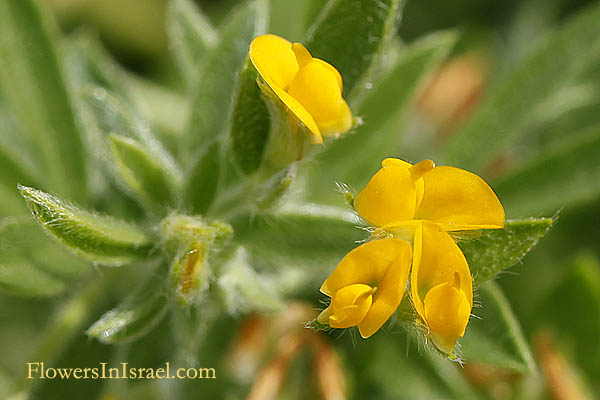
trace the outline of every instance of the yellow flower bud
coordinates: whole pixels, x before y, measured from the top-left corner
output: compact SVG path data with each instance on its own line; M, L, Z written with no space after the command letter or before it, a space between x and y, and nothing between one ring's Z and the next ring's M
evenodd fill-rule
M352 115L350 109L342 96L342 79L338 71L325 61L312 57L306 48L298 43L292 43L276 35L266 34L256 38L251 42L249 54L251 61L262 78L279 99L294 116L308 128L312 135L312 143L322 143L322 137L348 132L352 125Z

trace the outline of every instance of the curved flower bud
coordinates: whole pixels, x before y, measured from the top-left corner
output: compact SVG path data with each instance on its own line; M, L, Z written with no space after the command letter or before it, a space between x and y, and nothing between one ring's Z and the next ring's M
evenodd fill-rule
M447 232L433 222L423 221L416 229L414 239L414 254L411 275L411 297L417 313L429 328L431 338L438 348L447 353L451 353L455 346L457 339L463 336L470 317L473 301L472 279L467 262L462 252Z
M494 192L484 180L477 175L461 169L447 166L435 167L433 161L425 160L414 165L398 159L389 158L382 161L382 167L371 179L365 188L357 195L354 205L360 215L375 226L386 228L392 228L410 220L427 220L435 222L447 231L503 228L505 215L503 207Z
M322 142L322 136L328 136L347 132L352 127L352 115L350 109L342 96L342 79L338 71L325 61L312 57L306 48L298 43L292 43L275 35L268 34L257 37L253 40L250 46L249 56L254 66L260 75L270 88L292 114L296 116L311 132L313 144Z
M409 242L398 239L383 239L365 243L348 253L324 282L320 291L333 298L330 307L322 312L317 321L326 323L335 328L344 328L354 326L358 326L361 336L366 338L374 334L385 323L398 307L403 297L410 267L411 255L411 247Z

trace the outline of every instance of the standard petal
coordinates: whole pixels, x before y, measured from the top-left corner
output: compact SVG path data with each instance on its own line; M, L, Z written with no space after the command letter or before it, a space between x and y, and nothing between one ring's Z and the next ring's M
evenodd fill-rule
M362 284L373 285L374 282L380 282L384 277L390 267L400 255L410 249L410 243L399 239L382 239L368 242L361 245L351 251L345 256L326 280L325 280L320 289L321 292L331 297L341 288L354 284ZM376 297L380 296L381 287L379 288Z
M417 187L409 169L412 165L397 159L387 159L382 162L382 168L371 178L366 187L357 194L354 204L355 208L360 215L370 223L379 227L394 226L408 220L412 220L415 212L417 200Z
M372 305L365 317L358 325L359 331L363 338L368 338L381 328L386 321L391 317L398 307L404 295L411 263L411 251L409 243L405 242L404 250L397 256L388 269L383 279L379 281L379 285L374 297Z
M479 229L490 229L503 228L505 216L503 207L494 192L484 180L477 175L461 169L445 166L434 168L423 176L424 188L424 193L422 201L415 215L415 219L421 219L433 221L439 225L445 230L449 231Z
M422 319L427 323L426 313L423 300L431 288L444 283L453 283L458 279L458 287L465 295L470 307L472 307L473 298L472 279L467 262L462 252L448 233L431 221L422 221L421 227L416 230L414 240L414 247L413 264L411 272L411 297L416 310Z
M278 36L269 34L256 37L250 44L249 56L254 66L262 77L271 87L276 86L286 91L299 69L296 56L292 49L292 43Z
M306 108L315 120L323 136L347 132L352 127L352 115L348 106L342 96L338 81L338 76L333 72L331 67L326 67L324 62L313 60L302 66L291 83L287 92Z

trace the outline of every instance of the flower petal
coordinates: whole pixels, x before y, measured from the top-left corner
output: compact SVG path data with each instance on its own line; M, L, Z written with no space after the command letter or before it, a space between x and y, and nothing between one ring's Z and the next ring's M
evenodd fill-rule
M353 284L342 288L337 291L332 298L331 307L329 318L329 325L333 328L346 328L358 325L364 319L372 304L372 294L377 290L368 285L362 284Z
M447 232L431 221L422 221L421 226L415 230L413 264L411 274L411 297L416 310L422 319L427 323L427 318L423 300L431 288L444 283L454 283L457 278L459 289L464 293L470 307L472 307L473 298L472 279L467 262L462 252Z
M398 307L404 295L411 263L411 251L409 243L405 241L404 249L396 258L389 267L385 275L379 282L378 290L375 294L372 305L365 317L358 325L359 331L363 338L368 338L381 328L386 321L391 317ZM382 239L385 240L395 240L393 239Z
M267 34L256 37L250 44L249 56L254 66L262 77L272 88L276 86L284 90L286 90L298 72L299 68L296 56L292 49L292 43L278 36L270 34Z
M428 291L424 300L424 305L427 324L431 332L432 339L437 347L446 353L452 353L456 344L457 339L463 336L470 317L471 310L471 306L464 291L456 287L448 281L435 286Z
M370 285L381 281L397 258L410 250L410 243L399 239L382 239L368 242L361 245L351 251L345 256L326 280L325 280L320 289L321 292L331 297L340 289L347 286L358 283ZM376 297L380 297L382 288L379 288Z
M313 59L305 65L301 66L293 81L291 82L287 92L305 107L315 120L323 136L347 132L352 127L352 115L350 110L342 95L339 84L338 75L332 71L332 67L328 66L322 61L317 61Z
M314 144L322 143L323 139L320 130L311 114L294 98L284 91L276 86L270 88L284 104L290 112L302 122L308 129L311 133L311 142Z
M422 219L434 221L447 231L503 228L505 216L503 207L494 192L484 180L477 175L461 169L445 166L441 166L432 169L423 176L424 188L424 193L422 201L415 215L415 219Z
M388 158L382 162L382 167L371 179L365 188L359 192L355 199L354 206L358 213L372 224L379 227L394 226L408 220L412 220L415 212L417 199L417 187L409 170L412 165L401 160Z

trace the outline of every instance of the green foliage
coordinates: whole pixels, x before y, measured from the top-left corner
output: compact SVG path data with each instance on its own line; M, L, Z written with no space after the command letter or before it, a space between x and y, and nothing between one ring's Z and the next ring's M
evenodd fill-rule
M597 158L600 153L600 126L595 126L585 130L574 139L566 138L541 156L512 171L501 179L496 186L499 195L503 200L510 215L523 216L541 212L552 213L563 208L571 208L598 198L600 194L600 180L596 178L600 173Z
M553 220L549 218L541 219L515 220L506 221L504 229L483 231L482 236L469 240L460 241L459 244L467 259L476 284L481 284L495 277L503 271L521 261L524 257L550 229L553 224Z
M173 0L168 3L167 26L170 45L172 46L175 59L188 84L193 84L198 78L200 69L203 61L207 54L217 43L218 35L214 28L206 16L189 0Z
M0 86L7 101L7 107L18 119L39 163L49 187L74 200L84 200L86 191L85 178L86 167L83 154L82 141L75 119L69 95L65 87L63 73L54 41L55 32L50 20L40 11L33 0L7 0L0 5L0 52L2 59L0 66Z
M343 93L345 98L352 100L362 91L369 80L373 67L395 33L396 23L399 19L402 2L398 0L365 0L361 1L347 0L330 0L322 12L308 32L306 46L313 56L324 60L335 66L342 73L344 88ZM352 46L344 45L352 42Z
M150 237L136 226L105 216L96 215L79 209L49 194L29 187L19 186L20 191L33 215L43 229L50 235L71 250L95 262L107 264L119 264L126 263L147 255L153 245Z
M495 283L489 282L478 289L476 300L482 307L473 309L474 318L472 317L465 335L460 341L460 347L463 359L468 362L477 362L523 372L531 372L535 370L532 353L522 332L520 325L513 312L507 299Z
M445 161L450 164L459 165L475 171L480 170L496 157L500 155L514 144L520 136L527 132L524 126L536 114L531 111L562 86L574 79L592 65L598 62L600 55L600 40L597 34L597 22L600 17L600 6L595 4L582 11L568 21L556 32L549 34L534 52L494 88L477 112L461 130L452 139L448 146Z
M353 214L345 210L311 204L294 206L295 211L288 211L272 214L265 214L251 218L243 216L234 221L233 225L237 241L246 246L256 263L270 265L275 268L284 265L314 268L326 272L333 268L346 253L354 247L356 241L363 240L367 237L367 233L357 228L358 221Z
M234 337L261 336L251 348L258 368L284 367L281 396L296 392L317 393L324 388L303 384L327 367L328 376L346 376L351 398L412 399L419 398L478 399L496 396L478 377L434 352L417 324L407 295L395 323L408 328L409 338L392 323L367 340L358 340L353 331L338 339L301 328L313 315L297 313L299 299L320 308L318 286L347 253L369 237L369 230L352 210L344 208L387 156L416 161L435 153L437 161L489 175L509 217L551 215L564 206L562 220L547 218L508 220L504 229L455 234L474 275L475 307L465 335L458 343L462 362L494 368L511 378L500 383L514 398L545 399L536 370L547 368L529 347L539 331L551 332L561 355L596 391L600 305L600 283L594 238L600 189L596 161L600 153L598 120L600 42L596 33L600 10L596 2L550 30L557 6L535 1L501 32L520 44L519 25L543 26L548 33L531 45L509 50L486 44L486 61L503 60L503 65L490 65L489 88L477 110L454 132L435 126L415 98L448 57L475 48L483 36L466 29L436 32L406 44L395 31L405 6L402 0L245 0L226 15L220 4L196 6L191 0L170 0L165 8L165 26L150 29L164 32L171 51L154 64L118 49L114 54L128 66L123 67L87 28L60 36L42 0L0 0L0 292L0 352L22 346L24 354L52 366L136 360L143 368L169 361L175 366L217 366L219 379L209 383L171 381L166 387L152 382L95 382L87 387L29 380L0 361L0 397L24 398L187 398L201 393L216 398L226 392L242 399L251 388L223 365ZM248 58L249 42L268 29L292 41L302 41L314 56L326 60L342 72L344 95L357 122L350 133L313 146L295 115L274 98ZM511 290L507 280L519 280L519 288L536 287L526 294ZM562 235L539 242L557 223ZM249 313L264 328L239 323ZM501 273L519 262L520 277ZM14 324L10 315L26 315L27 324ZM248 367L252 386L262 375ZM128 267L92 269L90 263ZM574 247L590 255L573 259ZM459 78L453 78L460 89L467 87ZM299 350L286 345L298 339ZM457 88L445 88L451 98Z
M271 122L268 109L257 82L258 75L250 60L248 59L241 73L238 91L236 95L232 118L231 136L233 156L243 173L248 174L252 173L259 169L263 159L264 150L267 143Z
M197 154L199 149L205 149L215 138L223 137L226 132L228 116L228 111L231 105L233 93L239 72L248 53L248 47L252 38L265 32L267 21L267 5L265 0L252 0L238 9L227 19L227 23L220 28L219 39L213 50L206 54L199 80L195 86L186 133L186 153Z
M101 342L107 344L130 342L142 336L157 325L165 315L169 305L168 292L166 287L168 267L163 262L137 291L124 300L122 304L107 312L87 330L87 335L97 339Z
M110 145L117 167L123 180L131 191L133 191L143 204L146 204L149 209L154 210L159 215L164 214L170 204L177 204L177 195L176 180L169 173L168 167L160 164L161 159L149 154L143 145L134 140L119 135L111 134L109 137Z

